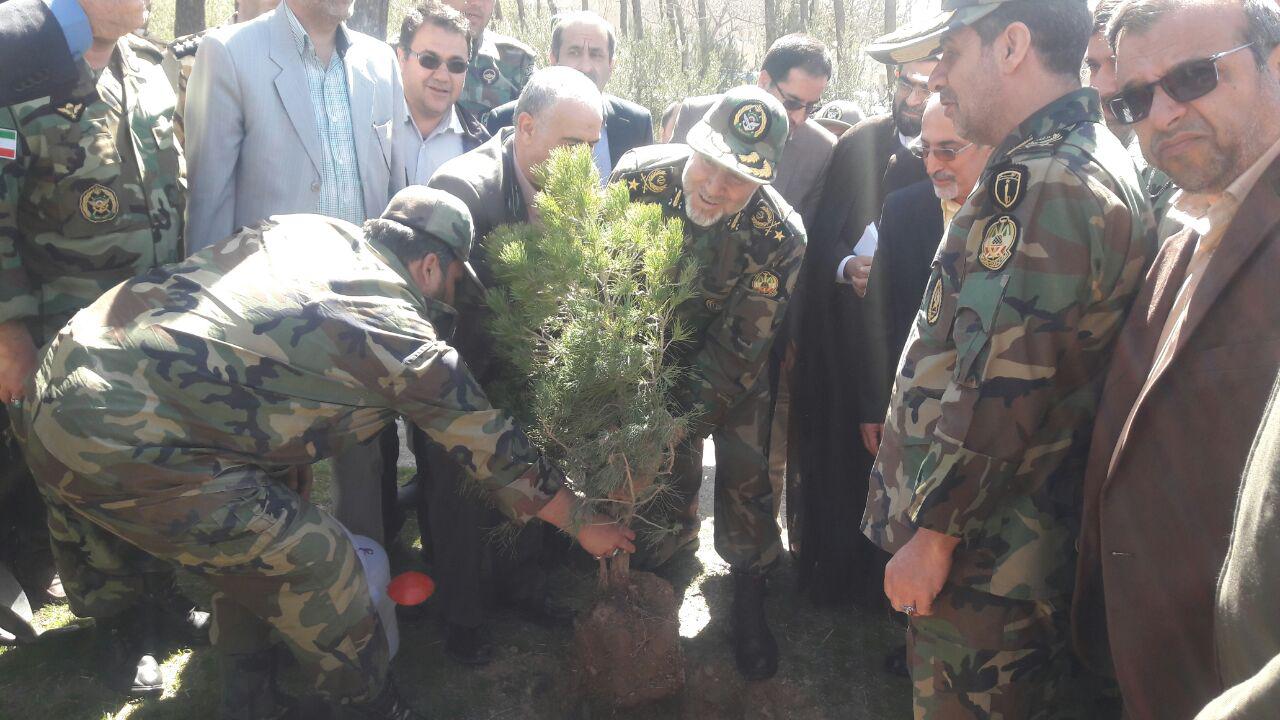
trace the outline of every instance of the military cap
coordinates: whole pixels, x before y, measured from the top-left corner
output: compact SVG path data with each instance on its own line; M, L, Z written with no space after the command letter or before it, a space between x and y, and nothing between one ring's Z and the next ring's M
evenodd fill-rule
M942 38L950 32L973 24L1006 3L1023 2L1077 2L1085 5L1087 0L943 0L940 13L876 39L866 48L866 52L874 59L884 64L893 65L922 60L936 55L940 51Z
M478 285L483 286L469 260L474 237L472 217L467 207L460 199L445 191L420 185L411 185L398 192L391 200L380 218L401 224L417 233L427 235L444 243L463 264L469 277Z
M864 115L856 103L846 100L833 100L824 105L813 118L820 125L835 135L839 136L863 119Z
M790 131L786 111L781 101L758 87L745 85L727 91L721 98L687 134L687 144L696 152L758 184L769 184L776 178L778 167Z

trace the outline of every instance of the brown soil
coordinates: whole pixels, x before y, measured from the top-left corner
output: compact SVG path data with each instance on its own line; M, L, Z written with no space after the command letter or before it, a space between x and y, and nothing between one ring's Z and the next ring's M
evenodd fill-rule
M679 635L678 603L671 584L650 573L632 571L624 588L603 593L576 622L573 644L572 668L578 691L591 705L612 709L632 708L675 695L685 687L684 664Z

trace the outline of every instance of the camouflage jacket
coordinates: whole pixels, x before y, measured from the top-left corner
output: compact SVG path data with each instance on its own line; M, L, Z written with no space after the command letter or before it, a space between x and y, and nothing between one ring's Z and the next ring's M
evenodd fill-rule
M483 121L485 115L494 108L517 99L531 75L536 69L536 56L532 48L512 37L486 30L478 42L475 53L471 59L458 105L473 117Z
M898 370L881 450L873 468L863 530L878 546L895 553L919 526L960 538L950 581L1000 596L1022 599L1058 597L1071 591L1081 487L1091 428L1111 347L1156 249L1150 204L1126 149L1102 124L1097 92L1086 89L1067 94L1030 117L996 149L975 190L954 220L934 260L930 280Z
M235 465L283 466L313 463L373 437L400 414L412 421L463 466L510 516L521 520L532 516L563 486L563 474L540 456L507 414L492 407L458 355L445 341L453 322L453 309L423 297L398 259L368 243L357 226L312 214L272 217L178 263L153 269L114 288L67 324L43 355L25 409L25 426L73 472L62 490L94 502L158 501L185 491L180 481L157 488L144 479L105 473L111 484L96 479L97 471L118 463L207 467L212 475Z
M653 145L629 152L620 159L610 180L625 182L634 200L661 204L667 216L683 219L686 238L684 252L696 259L702 269L696 298L677 309L678 318L692 333L693 341L676 351L678 361L691 370L673 394L682 409L695 412L702 435L721 424L728 410L753 387L762 370L791 298L807 243L799 216L770 185L761 187L742 211L709 228L698 227L685 218L682 174L692 151L686 145Z
M0 109L0 322L24 319L38 344L47 340L77 311L86 306L106 290L137 273L180 258L186 193L184 158L173 137L174 94L160 67L140 57L122 38L107 69L97 75L82 61L78 82L64 94Z

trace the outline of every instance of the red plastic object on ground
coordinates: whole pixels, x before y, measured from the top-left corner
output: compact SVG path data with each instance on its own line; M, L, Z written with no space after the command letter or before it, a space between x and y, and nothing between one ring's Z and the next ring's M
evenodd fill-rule
M414 571L407 571L393 578L387 588L388 595L396 604L409 606L421 604L433 594L435 589L435 584L431 577L423 573Z

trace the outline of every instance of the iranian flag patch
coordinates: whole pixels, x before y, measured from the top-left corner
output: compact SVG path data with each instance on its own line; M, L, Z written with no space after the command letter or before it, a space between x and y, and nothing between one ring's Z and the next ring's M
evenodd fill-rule
M18 140L16 131L4 128L0 128L0 160L7 159L11 160L17 158Z

